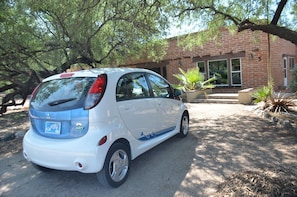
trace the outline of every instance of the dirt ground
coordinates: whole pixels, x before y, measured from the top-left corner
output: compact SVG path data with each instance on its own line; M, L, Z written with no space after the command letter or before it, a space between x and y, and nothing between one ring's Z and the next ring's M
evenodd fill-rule
M19 131L23 132L29 130L28 111L22 110L16 110L14 111L9 111L1 116L0 117L0 139L4 138L7 135L9 135ZM11 140L5 141L0 141L0 156L1 154L12 153L16 153L22 150L22 138L16 138Z
M262 118L254 113L255 106L232 105L228 104L188 104L191 118L190 129L191 133L190 137L197 140L195 152L191 166L192 166L179 187L186 186L188 178L193 185L208 178L207 174L220 174L221 180L217 180L215 190L208 193L211 196L284 196L297 196L297 141L296 136L292 132L278 127L271 121ZM14 132L20 130L27 130L29 126L28 119L28 115L26 111L16 111L2 115L0 118L0 137L10 132ZM10 140L6 142L0 141L0 156L3 157L8 154L16 154L22 150L22 138ZM175 192L174 196L200 196L199 192L188 194L181 190ZM206 176L200 178L198 174L195 181L192 171L196 173L203 172ZM207 196L205 192L203 196Z
M233 173L225 178L216 188L216 192L212 196L218 197L225 196L239 196L260 197L297 196L297 134L297 118L285 115L278 115L269 113L269 117L263 117L262 111L259 111L259 106L252 105L248 106L236 105L218 105L213 109L216 104L211 105L199 105L205 108L201 109L202 113L194 113L195 116L206 117L201 119L206 124L200 124L203 129L198 132L200 137L204 130L209 133L208 128L222 130L226 134L215 134L215 142L222 144L225 150L219 150L219 154L213 155L219 161L228 164L227 160L236 160L238 155L244 157L240 159L246 160L246 168ZM289 120L295 128L293 132L281 127L274 121L273 117L277 117L279 121ZM279 156L274 156L269 159L272 161L263 163L262 159L266 160L277 151ZM286 160L282 153L286 152L293 157L284 162ZM242 134L240 131L248 130L251 133ZM259 157L257 149L264 154ZM248 168L251 163L257 167ZM233 152L232 158L228 153L229 151ZM296 116L296 106L293 111ZM233 146L238 149L234 150ZM226 148L226 140L228 143Z

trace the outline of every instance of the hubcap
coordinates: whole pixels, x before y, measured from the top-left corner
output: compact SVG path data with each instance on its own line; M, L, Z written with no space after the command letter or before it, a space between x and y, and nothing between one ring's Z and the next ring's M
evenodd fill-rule
M187 116L183 116L182 123L182 131L185 136L188 132L189 130L189 121Z
M126 175L128 171L129 166L129 162L127 153L123 150L117 150L112 156L109 163L109 172L110 176L113 181L118 182L122 180Z

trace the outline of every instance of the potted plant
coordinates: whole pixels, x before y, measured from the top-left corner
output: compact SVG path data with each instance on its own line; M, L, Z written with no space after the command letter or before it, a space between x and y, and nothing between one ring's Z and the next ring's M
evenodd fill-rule
M207 95L207 90L211 89L215 87L215 85L210 83L217 79L216 78L215 76L204 81L204 77L203 73L200 73L198 68L190 68L185 71L183 69L179 68L180 73L178 74L174 74L175 77L179 80L179 84L174 86L180 89L184 92L186 99L187 102L191 102L201 94Z

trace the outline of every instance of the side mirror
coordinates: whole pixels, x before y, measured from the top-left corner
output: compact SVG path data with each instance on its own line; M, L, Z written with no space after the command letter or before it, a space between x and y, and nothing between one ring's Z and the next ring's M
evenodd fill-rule
M178 97L181 96L182 93L181 90L177 89L174 89L174 97Z

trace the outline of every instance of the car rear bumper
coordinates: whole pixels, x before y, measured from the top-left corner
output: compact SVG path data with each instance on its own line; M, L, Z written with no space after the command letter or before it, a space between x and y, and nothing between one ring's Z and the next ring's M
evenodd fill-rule
M29 161L33 163L47 168L59 170L73 171L77 171L85 173L95 173L101 170L109 147L105 144L101 146L97 146L98 140L93 137L95 136L84 136L80 138L72 139L60 139L60 140L43 137L35 133L30 129L26 134L23 140L23 154L25 158Z

